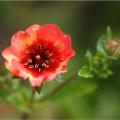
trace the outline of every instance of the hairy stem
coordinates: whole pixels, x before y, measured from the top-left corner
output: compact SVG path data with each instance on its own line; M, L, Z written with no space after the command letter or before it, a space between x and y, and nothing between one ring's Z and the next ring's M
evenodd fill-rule
M77 76L77 74L75 74L63 82L61 83L56 87L44 96L39 100L38 101L38 102L42 102L47 100L52 96L56 94L58 92L71 81L75 79Z

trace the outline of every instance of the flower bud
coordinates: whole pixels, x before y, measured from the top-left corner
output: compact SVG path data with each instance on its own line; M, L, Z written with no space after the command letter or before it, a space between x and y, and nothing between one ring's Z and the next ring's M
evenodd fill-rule
M109 41L106 47L108 53L110 54L114 54L119 44L118 41L114 40L110 40L112 41Z

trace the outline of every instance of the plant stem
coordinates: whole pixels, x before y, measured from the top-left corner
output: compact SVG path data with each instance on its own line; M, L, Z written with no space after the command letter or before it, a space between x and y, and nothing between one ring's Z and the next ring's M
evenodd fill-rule
M29 113L23 113L21 116L20 120L28 120L29 116Z
M74 74L74 75L70 77L66 80L61 83L56 87L44 96L39 100L35 102L43 102L47 100L52 96L56 94L58 92L71 81L75 79L77 76L77 74ZM32 94L30 105L31 106L29 106L32 111L33 109L34 101L34 97L36 90L34 87ZM30 114L28 113L23 113L21 117L21 120L28 120ZM40 91L41 91L41 90L40 89Z
M52 96L56 94L58 92L67 84L71 81L75 79L77 76L77 74L75 74L63 82L61 83L56 87L44 96L39 100L37 101L39 102L43 102L47 100Z
M36 91L34 87L33 89L30 103L29 104L29 109L33 110L34 102L35 91ZM21 116L20 120L28 120L28 119L30 115L30 113L23 113Z

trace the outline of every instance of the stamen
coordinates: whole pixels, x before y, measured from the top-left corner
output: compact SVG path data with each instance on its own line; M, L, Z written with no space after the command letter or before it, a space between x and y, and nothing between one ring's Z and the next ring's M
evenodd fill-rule
M29 68L34 68L34 65L29 65Z
M35 68L38 68L39 66L39 64L35 64Z
M50 57L53 56L53 53L49 53L47 56L48 59Z
M46 64L47 63L42 63L42 67L43 65L45 68Z
M53 54L54 53L49 53L49 56L52 56Z
M54 59L51 59L48 61L53 62L54 62Z
M49 51L45 51L44 54L47 55L49 54Z
M49 61L47 60L45 60L45 63L49 63Z
M45 68L48 68L49 66L50 65L46 65Z
M39 73L41 70L41 68L39 68Z
M28 65L28 62L25 62L24 65Z
M36 44L36 48L39 49L41 49L41 44Z
M27 59L28 63L32 63L32 59L30 58Z

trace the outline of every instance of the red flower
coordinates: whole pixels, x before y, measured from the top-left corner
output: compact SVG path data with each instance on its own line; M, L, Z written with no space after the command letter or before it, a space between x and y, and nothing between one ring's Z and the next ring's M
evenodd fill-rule
M11 45L10 47L4 49L2 53L3 57L6 59L5 64L5 65L13 74L21 77L25 79L29 79L30 82L32 86L40 86L43 81L47 81L55 79L58 74L63 73L67 71L67 65L69 61L75 54L74 50L71 47L71 39L69 35L65 35L61 32L59 27L55 25L51 24L46 24L48 25L33 25L28 28L24 31L20 31L16 33L12 36Z

